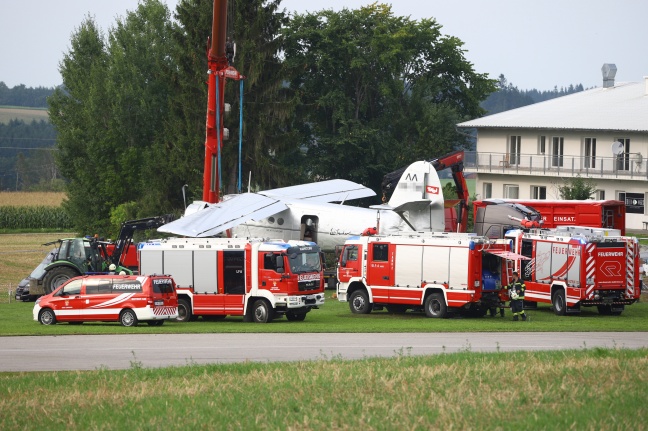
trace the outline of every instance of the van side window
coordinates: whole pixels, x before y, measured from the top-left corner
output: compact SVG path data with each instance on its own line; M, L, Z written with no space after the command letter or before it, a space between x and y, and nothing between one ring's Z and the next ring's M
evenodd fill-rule
M111 294L111 280L107 279L87 279L85 287L85 293L90 295L95 294Z
M74 280L70 282L62 289L61 294L64 295L76 295L80 294L83 281L84 280L80 279L78 280Z

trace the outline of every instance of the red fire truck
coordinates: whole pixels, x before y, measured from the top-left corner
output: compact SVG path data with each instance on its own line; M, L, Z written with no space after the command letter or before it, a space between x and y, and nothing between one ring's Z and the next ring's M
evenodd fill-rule
M541 216L541 228L555 228L561 226L581 226L599 228L616 229L620 231L620 235L625 235L625 221L626 209L624 201L614 200L539 200L503 199L488 199L480 201L473 201L473 209L475 233L492 237L499 237L511 227L515 228L520 225L507 216L535 218L535 212L539 212Z
M424 311L428 317L443 318L454 312L483 316L490 307L500 301L501 274L512 267L512 259L523 258L511 252L511 241L504 239L490 239L472 234L452 233L410 233L384 237L360 236L350 237L343 247L339 262L337 295L340 302L349 302L351 312L360 314L384 307L391 312L404 312L409 309Z
M638 240L634 237L613 235L619 231L612 229L601 229L576 226L565 226L554 229L532 229L527 232L520 230L509 231L506 237L513 240L515 252L527 258L516 261L516 266L526 286L525 304L550 303L557 315L580 312L580 307L597 306L600 314L609 315L620 315L626 306L632 304L639 299L641 286Z
M206 319L219 320L229 316L244 316L244 320L265 323L284 315L291 321L303 321L309 311L324 304L324 284L320 248L313 242L232 238L173 238L138 244L140 274L171 274L177 285L179 321L188 321L200 316Z

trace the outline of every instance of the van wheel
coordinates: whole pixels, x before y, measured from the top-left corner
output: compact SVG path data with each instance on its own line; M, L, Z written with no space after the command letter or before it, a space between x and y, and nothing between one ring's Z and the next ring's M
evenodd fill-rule
M361 289L353 292L349 299L349 304L351 312L355 314L367 314L371 312L372 305L369 300L367 292Z
M130 309L126 309L121 312L120 317L120 322L123 326L128 327L133 327L138 325L138 320L134 311Z
M558 290L556 290L552 298L552 304L554 309L554 313L559 316L565 316L567 308L565 296L565 292L562 288Z
M46 308L45 308L40 311L39 316L39 322L44 325L51 325L56 324L56 318L54 313L52 309Z
M192 318L191 306L190 302L186 299L178 299L178 316L176 319L177 322L189 322Z
M267 323L271 321L273 317L274 312L267 301L263 299L260 299L254 302L252 311L253 315L252 315L254 323Z
M286 315L287 320L290 321L304 321L306 316L306 313L299 313L287 312Z
M43 279L43 287L46 294L53 292L55 290L61 285L66 282L70 279L76 277L80 275L79 273L71 268L63 266L59 266L47 271Z
M433 293L426 297L424 304L424 308L426 316L432 318L445 318L447 314L447 306L444 299L443 295L439 293Z

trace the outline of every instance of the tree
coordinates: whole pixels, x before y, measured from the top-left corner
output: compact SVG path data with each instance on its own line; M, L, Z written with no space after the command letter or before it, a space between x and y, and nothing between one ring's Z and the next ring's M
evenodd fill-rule
M408 18L394 16L389 5L374 4L357 10L325 11L294 16L283 32L286 69L291 88L300 100L293 125L299 131L309 160L307 167L313 179L346 178L369 185L377 190L383 174L422 158L431 158L467 144L466 138L455 130L454 125L463 119L473 118L483 113L478 103L495 89L494 82L475 72L463 56L462 43L458 38L441 35L441 26L432 19L413 21Z
M236 43L235 67L244 77L243 172L253 172L253 183L264 188L291 185L300 180L300 173L293 168L300 165L291 161L298 149L297 143L285 126L287 119L292 115L290 95L284 85L279 55L281 40L278 32L287 19L284 13L278 10L280 1L255 0L246 2L229 2L227 35ZM175 83L181 90L174 95L171 117L165 131L170 145L183 148L183 152L173 152L174 160L170 167L182 180L177 187L178 192L183 184L189 184L190 195L201 197L204 150L207 89L205 85L207 65L205 51L207 36L211 34L212 18L212 2L183 1L178 4L176 16L178 23L173 29L174 49L173 55L178 66L177 73L173 77ZM230 140L223 143L222 162L222 183L226 193L235 192L238 172L239 106L239 82L227 81L224 100L232 105L232 113L223 120L230 131Z
M153 180L164 176L164 165L157 164L157 141L167 117L168 99L174 88L168 77L171 68L169 41L170 15L166 6L157 0L145 0L140 3L136 11L128 13L109 33L107 42L91 18L86 18L72 38L70 52L65 55L60 67L63 84L50 99L50 118L58 131L58 163L64 176L68 179L67 200L64 204L77 229L82 232L110 231L110 209L125 202L136 200L142 201L150 189L164 190L164 183L151 185ZM167 200L159 200L158 208L168 205Z
M596 183L590 178L584 179L579 174L574 177L564 179L563 185L556 186L560 193L560 198L566 200L586 200L591 198L596 191Z

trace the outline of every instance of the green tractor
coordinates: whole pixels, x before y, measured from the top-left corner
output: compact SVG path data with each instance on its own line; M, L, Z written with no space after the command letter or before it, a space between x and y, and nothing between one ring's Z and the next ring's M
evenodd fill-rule
M35 283L30 288L30 295L40 295L50 293L68 280L81 275L104 274L111 272L118 274L122 272L129 275L133 275L133 270L137 270L137 261L135 247L132 243L133 235L136 230L154 229L173 220L173 215L167 215L123 222L117 242L107 242L94 237L60 239L44 245L50 245L57 244L57 249L51 263L45 267L42 284ZM131 257L132 264L126 264L124 259L127 255ZM31 291L33 287L35 291Z
M50 245L57 244L57 250L53 261L46 267L42 285L42 292L29 292L33 294L45 294L50 293L68 280L75 277L86 274L96 274L107 273L111 264L110 256L106 247L106 243L92 237L79 238L61 239L44 245ZM118 272L122 270L131 275L132 271L127 268L119 267Z

